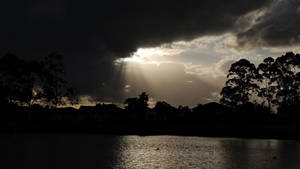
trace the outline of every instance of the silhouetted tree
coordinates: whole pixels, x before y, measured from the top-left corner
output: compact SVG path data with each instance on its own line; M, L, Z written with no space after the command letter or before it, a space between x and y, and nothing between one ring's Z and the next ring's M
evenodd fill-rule
M228 74L227 76L228 80L226 81L225 86L222 90L221 92L221 96L222 96L220 100L221 103L229 106L235 106L244 104L250 101L250 97L255 93L257 92L258 86L256 83L257 79L257 70L254 64L250 63L247 59L242 59L232 64Z
M0 79L1 100L2 104L7 105L6 113L9 113L10 119L14 118L14 112L11 111L12 104L15 105L17 104L23 106L27 104L30 108L36 95L33 91L35 85L36 85L39 78L40 67L38 62L32 61L27 61L23 60L12 54L7 54L0 58L0 71L1 81ZM27 119L30 119L30 110L27 113ZM3 105L1 109L4 109Z
M145 117L145 112L148 108L148 104L149 96L146 92L142 92L139 96L140 97L130 98L126 99L124 103L125 104L127 105L126 108L130 112L138 114L138 115L140 119L144 119Z
M8 103L13 103L11 102L22 104L26 104L30 106L35 95L33 92L33 90L39 78L40 67L38 62L32 61L27 61L20 59L16 56L11 54L8 54L0 58L0 72L1 80L0 85L1 91L1 99Z
M21 94L21 98L22 99L18 100L26 104L30 107L42 98L42 94L40 88L42 82L41 81L43 74L41 73L42 69L42 67L40 63L35 61L27 61L23 66L23 73L21 77L20 82L22 84L24 92Z
M300 56L299 54L295 55L294 53L290 52L282 56L277 58L274 64L275 69L276 67L276 71L274 74L275 78L276 76L277 90L277 94L276 96L279 103L278 104L282 106L284 106L295 105L299 100L299 83L296 81L298 80L296 75L299 71L300 67Z
M274 63L274 59L270 57L269 57L265 59L264 58L263 63L259 64L258 69L259 76L258 77L258 81L260 81L260 88L258 94L259 97L263 97L267 102L268 107L271 112L271 103L273 103L275 102L276 86L275 82L278 77L274 76L274 73L275 75L277 69L273 63Z
M1 103L7 104L8 103L16 103L22 105L26 105L30 107L38 101L42 100L45 104L57 106L67 103L76 103L77 99L77 96L74 90L68 86L65 76L64 65L62 60L62 56L57 54L52 54L44 58L44 60L40 62L34 61L29 61L23 60L12 54L7 54L0 58L0 88L1 94L0 99Z
M278 110L278 115L281 120L295 125L296 123L300 108L298 106L300 102L299 82L300 60L300 56L299 54L295 54L291 52L289 52L284 55L280 57L277 58L274 64L277 70L275 76L276 74L277 91L276 93L277 103L279 107Z
M11 105L5 107L12 107L11 104L22 106L28 106L26 114L26 120L29 125L31 117L31 109L32 105L42 100L43 100L45 104L56 105L61 104L66 102L66 99L62 98L68 98L68 103L75 103L77 94L71 88L67 88L66 81L64 78L64 69L62 61L62 57L59 55L51 55L45 58L42 62L32 61L23 60L12 54L7 54L0 58L0 90L1 92L0 101L2 105ZM13 118L12 111L6 110L7 113Z
M138 96L140 97L129 98L125 100L124 104L127 104L127 109L146 109L148 107L148 103L149 97L148 99L148 94L147 94L144 92L143 92Z
M0 69L1 75L0 73L1 79L1 96L3 101L7 103L9 103L11 102L16 98L18 93L20 93L16 90L19 89L20 84L18 84L19 79L18 78L21 72L23 72L19 69L22 68L22 62L19 58L14 55L10 54L6 54L5 56L1 57L0 64Z
M140 102L140 106L144 108L145 110L148 106L149 96L146 92L142 92L139 96L138 101Z
M67 103L67 99L71 99L72 102L76 100L74 90L69 87L67 82L65 78L65 71L63 61L63 56L55 53L53 53L48 56L47 55L41 63L43 67L43 76L44 74L42 81L43 98L46 102L48 104L51 106L55 106L56 107L60 105L63 105Z

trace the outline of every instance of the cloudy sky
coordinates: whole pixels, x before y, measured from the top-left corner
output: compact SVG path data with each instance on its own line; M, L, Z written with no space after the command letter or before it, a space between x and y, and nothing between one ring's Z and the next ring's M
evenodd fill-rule
M70 0L45 0L41 1L29 0L1 0L0 5L0 19L1 23L0 32L0 56L9 52L26 59L39 59L52 52L58 52L63 54L69 82L81 93L83 105L92 99L104 102L122 103L128 97L136 96L143 91L149 92L152 102L163 100L175 105L186 105L193 106L199 103L205 103L218 100L218 95L224 84L227 71L232 63L241 58L246 58L256 64L260 62L266 57L278 57L289 51L300 53L300 0L230 0L226 1L214 0L193 1L189 0L180 1L166 0L140 0L132 1L118 0L100 1L92 0L88 1Z

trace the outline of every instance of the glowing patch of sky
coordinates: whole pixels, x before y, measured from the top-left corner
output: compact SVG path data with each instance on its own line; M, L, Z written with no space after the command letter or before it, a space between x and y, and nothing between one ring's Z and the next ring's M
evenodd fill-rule
M180 104L193 106L199 103L205 103L213 101L218 101L220 92L225 82L227 72L233 62L242 58L246 58L257 65L266 57L278 57L289 51L300 52L300 47L280 48L276 47L272 48L263 47L259 48L241 49L237 47L235 36L230 33L218 36L208 36L199 38L189 42L180 41L162 45L154 48L139 48L131 57L117 60L116 63L125 63L124 74L127 83L124 87L124 92L129 96L136 96L142 91L146 91L150 93L151 97L151 105L156 100L164 100L174 105Z

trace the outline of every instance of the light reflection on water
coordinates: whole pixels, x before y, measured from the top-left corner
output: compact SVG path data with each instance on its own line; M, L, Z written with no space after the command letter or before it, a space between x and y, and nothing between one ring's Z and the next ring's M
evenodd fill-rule
M276 169L282 168L286 169L293 168L300 168L300 149L299 142L293 141L264 140L252 139L216 138L191 137L175 136L120 136L100 135L66 134L26 134L14 137L10 136L0 136L0 145L1 151L0 168L101 168L200 168L245 168L258 169L265 168Z

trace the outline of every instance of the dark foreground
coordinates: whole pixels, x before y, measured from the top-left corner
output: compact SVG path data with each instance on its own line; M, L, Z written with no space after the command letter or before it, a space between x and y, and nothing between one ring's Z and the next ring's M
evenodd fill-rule
M263 107L251 104L247 104L236 109L232 109L223 105L216 103L211 103L191 109L182 107L177 108L171 107L165 103L161 103L160 106L150 109L136 111L127 109L122 109L112 104L99 104L95 106L81 106L79 110L70 107L64 108L52 108L42 107L38 104L31 107L22 107L15 105L7 105L5 111L0 114L0 133L6 134L25 133L65 133L98 134L135 135L170 135L193 136L226 137L255 138L280 139L289 139L300 140L300 114L296 111L297 109L290 110L292 106L277 113L276 114Z
M5 135L0 135L0 152L1 156L0 161L0 168L26 168L35 169L70 168L74 169L95 168L161 168L215 168L230 169L234 168L253 169L269 168L274 169L291 169L300 168L300 163L299 159L300 153L300 144L296 141L285 141L262 139L209 138L182 136L171 136L167 135L157 136L145 136L127 135L123 136L117 135L79 134L27 134Z

